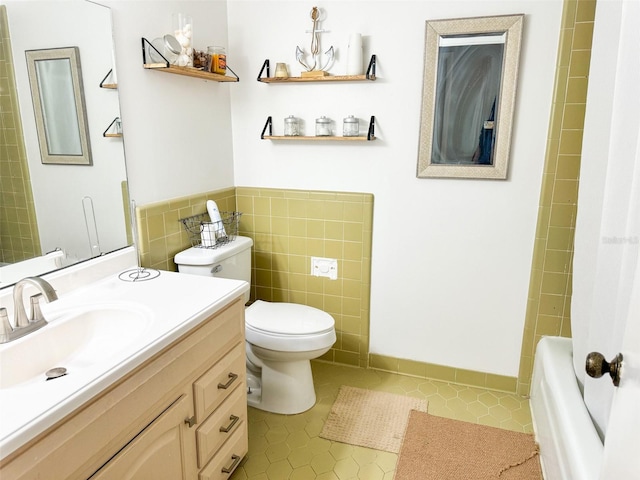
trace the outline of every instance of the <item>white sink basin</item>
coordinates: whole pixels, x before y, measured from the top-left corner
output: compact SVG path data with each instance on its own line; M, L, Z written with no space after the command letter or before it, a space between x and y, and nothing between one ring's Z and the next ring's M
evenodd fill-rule
M26 382L47 382L46 372L53 368L64 367L70 376L97 363L103 362L126 349L130 345L138 341L150 325L152 316L144 309L131 305L99 305L95 307L61 311L45 317L49 323L44 327L21 338L4 345L0 352L0 390L15 387Z

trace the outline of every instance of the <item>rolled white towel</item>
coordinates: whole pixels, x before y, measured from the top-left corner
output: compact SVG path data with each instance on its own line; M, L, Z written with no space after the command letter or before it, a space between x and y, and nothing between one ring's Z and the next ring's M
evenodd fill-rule
M215 229L215 239L220 242L225 241L228 239L226 231L218 208L216 202L212 200L208 200L206 203L208 213L210 217L212 223Z
M211 223L202 223L201 240L201 245L204 247L213 247L216 243L216 238L214 225Z

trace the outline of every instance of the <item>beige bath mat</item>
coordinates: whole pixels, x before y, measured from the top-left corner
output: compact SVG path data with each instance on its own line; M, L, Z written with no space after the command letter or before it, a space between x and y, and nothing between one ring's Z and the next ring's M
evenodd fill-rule
M342 385L321 433L320 437L331 440L395 453L399 452L410 411L415 410L426 412L427 408L426 400L384 392L356 388Z
M542 480L538 451L533 435L429 415L422 412L412 411L409 420L399 456L394 479L401 480Z

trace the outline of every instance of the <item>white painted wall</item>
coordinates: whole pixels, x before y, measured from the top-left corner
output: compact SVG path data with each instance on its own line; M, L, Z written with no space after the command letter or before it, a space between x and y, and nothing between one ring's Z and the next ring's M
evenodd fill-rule
M208 45L227 45L227 6L225 1L126 1L112 0L104 3L112 8L117 69L131 198L141 205L233 186L233 161L231 135L231 115L229 93L237 84L212 82L146 70L142 66L141 36L150 40L172 32L172 13L187 13L193 17L194 47L205 50Z
M83 209L83 197L91 196L97 222L101 251L108 252L126 245L125 219L122 204L121 182L126 179L122 140L102 138L102 133L119 113L118 92L99 88L100 82L112 66L110 10L84 1L67 1L14 1L6 2L19 103L42 248L44 253L62 247L68 258L65 263L92 256ZM25 56L25 50L65 47L77 46L80 52L86 108L93 159L93 166L42 165Z
M363 33L366 59L374 52L378 57L378 81L367 83L269 85L254 81L264 60L288 63L293 76L300 73L295 61L296 44L309 50L310 2L229 0L229 63L243 80L231 90L235 184L241 186L368 192L374 193L374 214L370 341L371 353L517 377L554 78L562 1L326 1L316 4L327 12L321 43L323 51L331 45L338 49L338 60L331 73L344 74L347 42L350 32ZM525 13L520 69L508 181L416 179L425 28L428 19ZM339 122L350 113L364 120L375 114L377 141L366 144L271 143L258 137L268 115L274 116L274 134L282 134L283 118L291 114L304 118L307 133L313 134L313 120L323 114Z

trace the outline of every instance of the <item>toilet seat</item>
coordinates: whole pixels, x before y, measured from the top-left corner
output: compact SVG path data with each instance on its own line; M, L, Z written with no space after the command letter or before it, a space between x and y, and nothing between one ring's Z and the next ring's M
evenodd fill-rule
M245 310L245 322L256 330L282 335L304 335L319 334L333 329L335 324L333 317L327 313L314 307L298 304L279 302L269 302L258 300Z
M258 300L245 309L245 318L246 338L249 343L267 349L292 352L309 351L327 347L335 343L335 321L329 314L313 307L297 304L277 302L269 302Z

